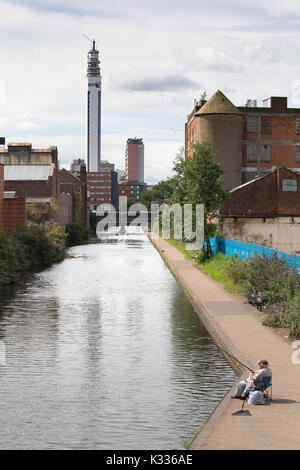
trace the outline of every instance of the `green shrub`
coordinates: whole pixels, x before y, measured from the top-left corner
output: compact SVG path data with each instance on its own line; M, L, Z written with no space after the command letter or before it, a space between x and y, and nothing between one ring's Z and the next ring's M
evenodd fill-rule
M287 264L285 257L279 258L276 252L268 257L263 254L258 254L243 261L238 258L228 266L229 272L233 280L244 286L245 294L250 295L254 291L262 291L265 304L272 305L283 301L287 301L294 296L297 290L297 282L299 282L299 276L296 269Z
M10 237L4 233L5 232L0 231L0 285L4 285L16 281L19 273L30 266L30 263L26 255L24 248L21 243L15 241Z
M81 225L79 224L68 224L66 228L66 233L68 237L67 239L67 243L69 246L80 245L80 244L88 239L88 230Z
M47 267L54 263L62 260L64 256L64 251L59 247L48 237L46 229L44 226L36 225L31 225L29 226L21 226L16 229L11 236L12 240L16 243L20 243L24 247L25 257L32 268L39 267Z
M292 297L287 301L273 305L268 316L263 320L263 324L269 326L277 327L288 328L291 337L296 337L300 335L300 293L298 292Z
M61 226L55 222L51 221L45 224L45 229L47 237L63 252L64 252L66 241L68 237L67 233L65 233Z

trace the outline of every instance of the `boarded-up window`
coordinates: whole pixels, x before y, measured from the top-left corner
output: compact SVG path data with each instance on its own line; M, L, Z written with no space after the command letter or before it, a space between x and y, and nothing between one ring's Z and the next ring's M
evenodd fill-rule
M248 116L247 119L247 132L250 133L257 133L258 131L258 116Z
M300 145L298 145L300 144L296 145L296 162L299 163L300 163Z
M270 162L271 160L271 146L268 144L263 144L261 147L261 161L264 162Z
M300 134L300 118L296 118L296 134Z
M247 147L247 161L257 161L258 159L258 145L256 144L248 144Z

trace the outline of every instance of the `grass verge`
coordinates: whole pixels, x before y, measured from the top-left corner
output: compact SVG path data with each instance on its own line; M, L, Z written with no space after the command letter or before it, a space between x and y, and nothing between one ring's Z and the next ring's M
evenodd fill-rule
M240 295L244 293L242 287L233 280L230 275L228 271L232 261L230 257L221 253L219 253L213 257L213 258L202 263L197 260L196 257L199 251L190 250L186 250L183 240L176 240L170 239L166 241L176 248L182 253L184 254L185 258L194 262L194 264L206 274L221 284L227 292Z

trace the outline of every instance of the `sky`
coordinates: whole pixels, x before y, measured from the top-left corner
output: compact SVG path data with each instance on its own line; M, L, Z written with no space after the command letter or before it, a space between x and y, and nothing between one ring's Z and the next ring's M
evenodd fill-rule
M124 169L126 140L130 137L143 138L145 147L145 180L151 185L172 175L173 162L184 143L184 128L187 116L192 111L194 100L206 92L208 98L219 88L237 106L244 106L247 99L256 99L260 106L263 99L273 96L288 96L288 107L300 107L300 5L298 1L258 0L184 0L127 0L84 0L0 0L0 136L6 137L6 142L31 142L34 148L58 147L60 166L68 169L74 157L86 159L86 142L87 54L91 44L83 35L95 39L100 52L102 83L102 158L114 163L118 169Z

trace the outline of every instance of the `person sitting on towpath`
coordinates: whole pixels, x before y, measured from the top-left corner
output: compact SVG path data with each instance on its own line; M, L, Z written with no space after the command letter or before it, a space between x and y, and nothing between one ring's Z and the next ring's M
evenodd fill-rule
M254 391L259 388L264 386L264 377L272 377L272 371L267 360L262 360L258 363L259 369L255 371L253 369L250 373L247 381L241 381L238 386L235 395L230 398L236 399L240 399L247 398L248 394L244 394L245 389L252 391Z

